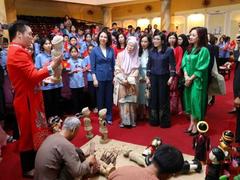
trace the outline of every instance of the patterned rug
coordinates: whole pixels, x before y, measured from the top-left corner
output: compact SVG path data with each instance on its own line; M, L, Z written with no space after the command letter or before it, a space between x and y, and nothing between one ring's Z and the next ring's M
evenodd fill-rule
M81 149L85 152L87 152L90 146L90 143L93 142L95 143L96 154L96 158L99 160L102 154L106 151L113 151L118 153L118 156L116 160L116 168L119 167L127 165L138 166L135 162L131 161L123 156L124 152L129 151L127 150L132 150L137 153L142 154L142 153L146 147L143 146L125 142L112 139L106 144L100 144L100 136L97 135L92 139L81 147ZM203 171L200 173L196 173L194 172L190 174L177 176L177 177L170 178L172 179L183 180L204 179L206 166L203 166ZM103 176L98 176L90 179L97 180L104 180L108 179ZM185 160L192 160L193 156L185 154L183 154Z

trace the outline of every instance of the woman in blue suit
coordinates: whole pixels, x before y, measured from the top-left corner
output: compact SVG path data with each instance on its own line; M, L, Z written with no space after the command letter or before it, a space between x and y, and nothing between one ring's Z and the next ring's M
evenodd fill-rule
M91 67L93 82L94 86L97 87L97 102L98 110L100 110L104 108L107 108L107 115L106 119L108 124L112 124L112 109L113 87L113 77L115 62L113 49L111 47L112 42L110 33L104 30L102 30L99 34L97 40L98 46L93 49L90 55Z

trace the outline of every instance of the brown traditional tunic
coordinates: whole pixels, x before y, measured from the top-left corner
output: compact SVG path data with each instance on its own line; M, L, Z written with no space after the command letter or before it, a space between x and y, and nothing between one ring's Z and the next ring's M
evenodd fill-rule
M80 177L90 173L90 169L89 164L85 162L81 163L81 162L73 144L70 142L63 136L58 133L51 135L42 143L42 144L37 153L35 163L35 175L34 179L37 180L56 180L63 166L65 166L72 177Z

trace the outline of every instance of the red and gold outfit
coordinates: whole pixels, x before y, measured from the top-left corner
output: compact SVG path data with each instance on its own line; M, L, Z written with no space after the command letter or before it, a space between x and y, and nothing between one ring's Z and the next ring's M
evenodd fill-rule
M19 147L19 151L22 152L32 150L37 150L45 138L49 135L50 131L49 131L44 111L44 107L43 102L42 93L39 85L42 80L49 76L49 73L47 67L42 68L44 69L37 70L34 66L31 56L28 52L25 47L15 43L11 43L9 47L7 65L9 76L10 79L15 92L14 101L14 107L20 133Z

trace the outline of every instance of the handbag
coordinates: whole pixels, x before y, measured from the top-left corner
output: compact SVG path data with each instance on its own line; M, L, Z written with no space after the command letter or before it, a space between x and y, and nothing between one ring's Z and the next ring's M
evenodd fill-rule
M218 75L212 76L211 79L211 83L209 84L208 93L210 95L226 95L226 91L225 80L223 76L219 74Z
M216 63L216 59L214 57L214 63L211 74L212 76L211 75L211 79L208 89L208 95L213 95L211 96L218 95L226 95L226 88L225 81L224 77L220 74L218 72Z

